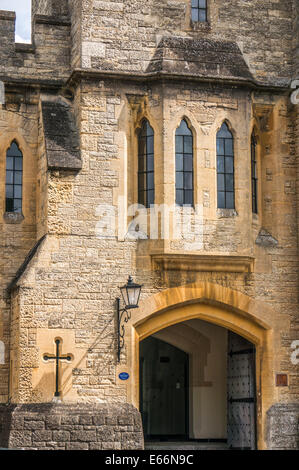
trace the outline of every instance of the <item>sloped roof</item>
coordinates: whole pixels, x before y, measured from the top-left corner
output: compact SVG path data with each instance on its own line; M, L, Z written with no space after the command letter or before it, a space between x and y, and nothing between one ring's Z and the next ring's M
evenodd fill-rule
M48 164L48 168L53 169L63 169L78 170L82 168L82 163L80 154L79 135L72 109L67 103L60 99L54 100L46 100L42 99L42 112L46 150Z
M154 55L148 67L147 72L160 72L172 74L187 75L208 78L244 80L254 80L252 75L237 44L233 42L204 39L196 39L180 37L164 37L160 42Z

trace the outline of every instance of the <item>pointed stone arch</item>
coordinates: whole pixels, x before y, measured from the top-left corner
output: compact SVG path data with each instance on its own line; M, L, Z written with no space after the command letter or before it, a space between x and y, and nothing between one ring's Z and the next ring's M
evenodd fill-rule
M165 328L188 320L199 319L212 323L232 331L252 342L256 347L256 375L258 404L258 416L257 420L258 436L258 447L261 449L265 448L264 437L264 424L266 412L275 401L274 390L272 382L274 377L273 358L273 334L275 313L272 308L263 302L257 301L238 291L220 285L207 282L200 282L167 289L144 300L140 304L140 308L136 310L126 334L127 356L127 364L126 369L130 372L131 378L128 388L128 398L135 406L139 407L139 342ZM261 392L263 388L263 400L261 400ZM124 369L124 364L117 369Z

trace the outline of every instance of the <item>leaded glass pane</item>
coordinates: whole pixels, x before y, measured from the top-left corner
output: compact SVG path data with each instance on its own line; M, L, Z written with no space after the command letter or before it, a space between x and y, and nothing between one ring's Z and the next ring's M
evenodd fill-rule
M22 200L20 199L15 199L14 202L14 211L17 212L21 212L22 210Z
M154 152L154 138L153 136L149 136L147 140L147 154L153 154Z
M225 169L226 173L234 173L234 162L233 157L226 157L225 160Z
M219 191L224 191L225 189L225 175L223 174L218 174L217 177L217 186Z
M13 198L14 190L14 189L13 185L6 185L6 198Z
M21 198L22 196L22 186L16 185L18 186L14 186L14 198Z
M176 131L176 171L176 204L180 205L193 204L193 138L192 131L190 130L186 121L182 120Z
M142 123L138 138L138 202L146 207L148 207L154 203L154 132L148 121L145 119Z
M184 177L184 173L182 172L177 172L176 177L176 184L177 188L182 189L184 188L184 183L183 185Z
M192 172L193 170L193 161L192 154L190 155L185 155L184 160L184 171L188 171Z
M14 212L14 202L13 198L10 198L6 197L6 211L9 212Z
M217 159L217 172L220 173L224 173L225 170L224 165L224 156L218 156Z
M252 195L252 209L253 213L257 214L258 212L258 201L257 197L258 187L258 174L257 170L256 149L256 145L257 143L256 138L254 133L253 132L251 139L251 165Z
M139 156L147 154L146 153L146 139L144 137L140 136L139 139L139 143L138 148Z
M191 17L191 18L193 22L198 22L199 19L198 10L199 12L198 8L192 8Z
M154 171L154 157L153 155L149 155L147 159L147 171Z
M228 155L232 156L233 154L233 140L231 139L225 139L225 154Z
M6 171L6 183L10 185L11 184L13 184L13 171Z
M217 137L220 138L228 138L232 139L232 135L226 123L224 122L221 127L219 131L218 132Z
M206 0L191 0L191 20L194 22L206 22L207 20L207 4Z
M224 155L225 151L224 153L224 139L218 137L217 140L217 155Z
M198 13L199 22L205 22L206 20L206 10L204 9L200 9L199 8Z
M184 166L183 165L183 154L179 153L177 154L176 155L176 171L183 171Z
M179 153L183 153L183 147L184 141L183 136L177 135L176 134L175 142L176 148L176 152Z
M154 174L152 173L148 173L147 176L147 189L150 190L154 189Z
M10 147L7 151L7 157L18 157L16 156L22 157L22 154L17 145L16 142L12 142L11 146Z
M183 205L184 203L184 191L182 190L178 190L177 188L176 193L176 203L179 205Z
M222 191L218 191L217 193L217 197L218 201L217 202L218 208L225 208L225 193Z
M193 187L193 177L192 173L184 173L184 188L188 189L192 189Z
M184 137L184 153L191 154L192 154L193 150L193 140L192 136L188 136Z
M7 157L6 162L6 169L9 170L13 170L14 168L14 158L12 157Z
M191 131L188 126L186 121L184 120L182 120L180 125L178 129L177 130L177 134L175 135L181 135L185 136L192 135Z
M234 209L234 160L233 137L225 121L217 134L217 192L218 208L223 208Z
M234 193L232 192L227 192L226 195L226 208L230 209L234 209Z
M15 157L15 168L13 169L18 170L22 170L22 158L17 157L16 159Z
M225 187L227 191L233 191L234 189L234 181L233 174L226 174L225 177Z
M193 204L193 190L186 190L185 193L185 199L184 203L187 205L188 205L192 206Z

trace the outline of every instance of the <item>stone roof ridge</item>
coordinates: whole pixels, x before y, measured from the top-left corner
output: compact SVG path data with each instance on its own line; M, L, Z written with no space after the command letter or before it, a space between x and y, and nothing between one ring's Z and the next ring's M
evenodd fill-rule
M231 41L201 38L195 39L189 37L171 36L164 36L160 41L152 58L147 68L147 72L159 72L169 74L181 74L204 78L219 79L231 79L243 81L255 81L253 76L237 43Z

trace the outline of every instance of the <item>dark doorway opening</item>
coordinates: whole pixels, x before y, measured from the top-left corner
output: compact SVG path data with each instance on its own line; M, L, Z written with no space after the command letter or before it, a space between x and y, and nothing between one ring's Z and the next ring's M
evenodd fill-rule
M170 327L140 342L140 409L142 417L145 441L151 446L160 441L168 441L169 445L179 441L181 446L191 442L199 448L203 443L218 444L227 449L236 449L253 450L257 448L256 385L256 349L254 344L229 330L198 320L194 320Z
M142 417L145 440L188 440L189 434L189 424L188 420L189 414L189 358L187 353L159 339L153 337L149 337L140 343L140 409Z

